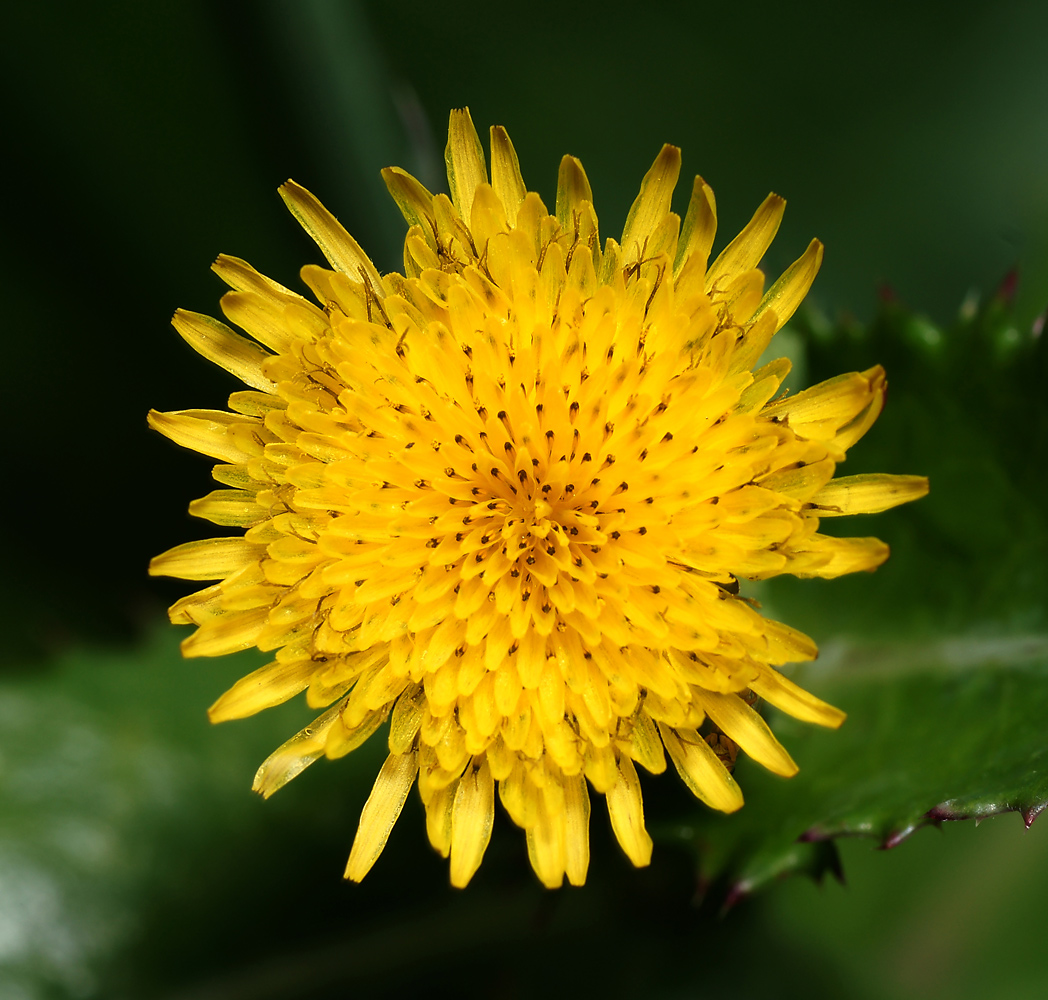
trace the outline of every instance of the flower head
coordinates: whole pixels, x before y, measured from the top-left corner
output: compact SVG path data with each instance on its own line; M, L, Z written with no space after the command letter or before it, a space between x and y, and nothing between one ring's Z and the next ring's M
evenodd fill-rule
M526 836L531 864L546 886L586 879L591 787L606 798L614 833L634 865L651 858L635 764L661 773L667 755L693 794L715 809L733 811L744 802L729 767L736 747L776 773L791 776L797 767L752 705L758 697L807 722L837 727L844 715L784 678L776 666L816 656L811 639L764 616L738 592L738 581L782 575L831 577L877 567L888 555L882 541L820 535L820 517L878 511L924 494L925 479L882 474L833 479L836 464L878 417L886 385L882 368L844 375L792 396L778 395L789 361L753 366L807 293L823 256L818 240L765 292L758 264L776 233L785 202L771 194L739 235L710 263L716 220L712 190L696 177L684 222L669 209L681 153L666 145L644 178L620 239L600 243L589 183L578 159L561 161L554 215L525 186L507 133L492 127L490 172L467 110L452 112L446 158L451 196L433 194L397 167L382 173L408 223L403 272L382 276L354 240L309 192L289 180L280 194L331 264L302 269L314 303L225 255L213 267L233 290L222 298L223 313L253 340L208 317L179 310L173 325L195 349L248 384L223 411L151 412L150 424L176 442L217 459L213 477L224 487L191 504L191 513L245 533L184 544L154 559L151 572L217 582L173 605L171 620L198 626L182 645L186 656L214 656L254 646L276 652L274 661L238 682L210 710L213 721L244 717L302 692L323 714L264 761L253 786L267 797L321 756L339 757L359 746L388 720L389 754L363 811L345 875L359 881L374 864L416 778L433 846L450 860L452 883L465 886L479 865L491 834L495 792Z

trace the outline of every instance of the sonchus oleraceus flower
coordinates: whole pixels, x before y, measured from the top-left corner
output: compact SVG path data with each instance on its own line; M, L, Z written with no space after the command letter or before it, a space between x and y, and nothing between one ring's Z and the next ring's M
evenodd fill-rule
M255 646L276 658L234 685L209 711L214 722L247 716L305 691L309 705L327 710L262 763L253 787L268 797L322 755L335 759L357 748L388 720L389 754L363 810L345 876L359 881L375 863L416 779L433 847L450 859L451 882L464 887L478 868L491 835L495 789L511 819L525 831L530 863L545 886L584 882L588 864L589 786L605 797L615 836L635 866L651 859L636 765L659 774L669 759L693 794L716 810L737 810L744 798L723 759L698 731L705 723L777 775L792 775L798 768L752 705L758 697L799 719L835 728L844 715L783 677L775 667L817 655L810 638L764 616L738 593L738 582L784 574L826 578L877 567L889 553L881 540L820 535L821 517L880 511L926 493L923 477L879 475L833 478L836 467L883 407L883 369L843 375L792 396L779 395L789 361L754 364L806 295L823 257L818 240L765 292L758 264L777 231L785 201L770 194L742 232L709 264L716 224L714 193L697 176L684 220L669 210L681 153L667 144L645 176L620 238L600 242L590 186L577 158L561 160L554 215L524 183L506 130L491 128L490 171L467 109L451 113L446 158L450 195L434 194L400 168L382 174L408 223L403 272L384 275L314 196L290 180L279 193L330 263L302 269L314 303L226 255L213 268L231 287L221 308L251 339L204 315L178 310L173 325L194 349L247 383L223 411L151 412L151 425L179 444L219 460L212 475L224 487L191 504L191 513L245 533L183 544L154 559L150 572L215 583L173 605L171 621L198 626L182 647L186 656L215 656Z

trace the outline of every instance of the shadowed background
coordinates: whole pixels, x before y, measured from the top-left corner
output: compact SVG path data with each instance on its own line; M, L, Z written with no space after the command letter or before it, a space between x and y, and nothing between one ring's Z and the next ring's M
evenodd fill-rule
M552 206L560 155L570 151L586 164L604 237L618 233L642 175L665 141L683 147L685 178L699 171L717 193L722 247L771 188L790 200L785 222L764 266L775 275L818 235L828 252L812 296L822 316L872 320L880 298L893 297L948 325L972 288L990 296L1013 267L1020 268L1014 325L1024 332L1048 302L1048 80L1042 53L1048 13L1040 3L805 5L605 4L579 8L546 0L497 13L488 5L312 1L298 3L24 4L11 12L1 41L9 178L3 251L6 444L3 700L0 704L0 995L15 997L334 997L354 983L374 994L443 977L463 995L514 996L634 983L652 997L731 989L741 995L975 996L988 990L1029 997L1047 970L1030 935L1045 924L1048 833L1036 826L1025 836L1015 816L927 832L884 856L862 841L844 845L849 888L791 880L720 918L697 900L692 858L659 846L651 870L629 871L594 808L594 861L586 890L547 895L529 881L521 834L499 819L489 859L467 894L447 890L445 865L427 848L413 797L383 859L361 888L338 880L381 746L308 774L264 806L247 793L254 765L309 716L299 704L246 723L209 730L203 710L244 669L244 662L180 662L162 609L191 586L145 577L149 556L217 528L186 516L187 501L210 490L209 464L145 430L147 408L221 407L234 382L185 346L167 323L176 306L216 314L222 285L207 269L218 252L233 253L294 288L299 266L321 259L274 193L288 175L316 192L385 271L399 267L403 224L377 173L394 162L441 190L447 110L468 104L483 138L491 122L510 130L526 181ZM921 514L864 527L896 544L896 557L873 579L783 592L780 599L821 642L832 635L834 587L842 586L840 619L852 626L884 592L920 611L883 621L885 636L958 612L951 595L983 586L958 555L944 584L910 537ZM922 473L931 455L902 444L876 454L882 471ZM971 522L996 552L1028 544L1006 523ZM992 476L965 481L966 501L992 509ZM644 784L653 815L683 791ZM848 355L856 368L882 359L870 344ZM1044 626L1030 592L1026 629Z

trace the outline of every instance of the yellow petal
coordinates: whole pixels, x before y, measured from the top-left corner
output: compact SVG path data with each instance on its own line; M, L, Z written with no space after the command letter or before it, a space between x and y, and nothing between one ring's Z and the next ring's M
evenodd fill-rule
M189 503L189 513L194 516L209 520L220 525L232 527L250 527L263 521L267 515L267 511L256 502L253 495L243 490L215 490L204 497Z
M777 329L777 317L772 311L766 311L747 324L745 335L735 351L730 370L732 374L745 370L751 369L769 345Z
M767 662L774 664L808 661L816 658L818 654L817 646L811 638L788 625L766 618L762 624L764 634L768 641Z
M648 713L640 710L634 717L628 745L630 755L634 761L642 766L651 773L656 774L662 773L666 767L663 745L660 739L655 725Z
M148 425L181 446L232 464L245 463L255 456L244 451L230 430L236 425L253 423L252 418L223 411L193 410L162 412L150 410L147 417Z
M798 767L776 738L761 716L737 695L702 692L700 700L703 707L715 725L734 741L753 759L775 773L788 777L797 773Z
M753 373L753 383L744 390L739 400L738 408L741 413L752 413L764 406L777 392L782 382L790 372L793 364L785 357L773 360Z
M773 706L799 720L832 728L838 728L846 718L845 713L823 701L797 685L774 669L761 670L758 678L750 682L750 689Z
M493 822L494 787L488 762L484 757L478 765L475 760L473 765L463 774L456 792L452 812L450 876L452 885L461 888L466 886L480 865L490 839Z
M391 195L410 226L419 226L427 236L432 233L432 207L433 195L412 175L398 167L387 167L380 172Z
M582 202L592 203L593 197L591 188L581 162L577 158L567 155L562 158L559 171L556 201L556 217L563 230L568 233L574 233L574 215L581 211Z
M656 227L662 222L669 210L673 193L680 171L681 156L679 147L665 144L642 181L640 191L628 214L620 245L627 263L640 260L647 256L646 244Z
M212 265L212 270L234 290L254 292L268 298L302 300L300 295L259 272L247 262L239 258L221 254Z
M693 190L680 232L676 257L674 263L674 278L678 275L687 262L694 259L699 278L704 274L715 237L717 225L716 204L713 190L700 176L696 176L693 183Z
M613 830L619 843L634 865L641 867L649 865L653 845L644 823L643 806L640 785L633 763L628 757L620 756L617 762L617 781L605 795Z
M712 808L725 812L734 812L743 805L743 795L737 783L702 737L693 729L676 729L660 724L659 729L669 755L682 779L695 796Z
M324 753L330 759L336 759L349 753L361 746L385 721L388 715L388 706L368 713L357 725L347 725L346 710L342 713L337 724L332 727L325 742Z
M257 770L252 787L253 791L260 793L264 798L268 798L299 774L323 754L327 733L337 720L342 705L336 705L324 713L271 754Z
M867 379L871 398L867 406L847 425L840 430L833 442L836 446L845 451L863 437L877 419L883 407L887 384L884 369L880 366L876 366L861 374Z
M261 343L278 353L290 352L295 339L285 319L285 306L280 302L253 291L235 291L224 294L219 303L226 317Z
M580 775L563 779L564 801L564 851L565 871L569 882L576 886L584 884L590 859L589 838L590 800L584 776Z
M491 161L491 183L495 193L503 204L508 221L511 226L515 224L518 210L527 193L526 187L522 178L516 153L511 141L505 129L500 126L492 126L490 130Z
M258 345L237 334L224 324L206 315L178 309L172 319L172 324L187 343L203 356L254 388L268 392L275 392L276 384L262 374L262 364L271 356Z
M399 816L418 771L418 760L417 751L402 755L391 754L381 768L370 795L363 808L358 828L345 871L344 878L359 882L367 873L378 859Z
M458 786L458 779L450 784L435 790L425 804L427 835L432 846L444 858L448 858L451 848L453 807Z
M865 424L872 404L884 390L883 370L879 366L865 373L851 373L837 376L796 394L769 404L761 412L762 416L774 419L788 419L790 427L802 437L822 441L834 441L844 428L850 428L859 419Z
M706 287L708 291L714 288L721 279L731 279L734 275L751 270L758 265L777 233L785 208L785 200L772 192L761 204L748 224L721 253L707 272Z
M148 573L154 576L172 576L190 580L209 580L222 579L253 561L257 561L265 552L264 547L251 544L242 537L204 539L188 542L173 548L151 560Z
M543 801L543 797L540 793L535 796L538 804L535 822L526 828L526 838L529 860L535 873L546 888L555 889L562 885L565 869L564 817L562 812L553 810Z
M841 538L815 534L805 544L805 553L795 557L792 552L788 571L797 576L829 579L855 572L874 570L886 560L890 553L889 547L882 541L874 537L856 538ZM809 565L801 560L806 556L816 558Z
M265 623L269 607L259 607L244 611L233 612L219 616L202 624L195 633L181 642L182 655L188 658L218 656L247 649L254 644Z
M810 502L819 508L818 513L820 517L838 516L862 513L879 513L901 504L921 498L928 493L929 483L926 477L902 475L878 474L867 474L833 479L811 498Z
M332 266L356 280L366 280L376 296L383 297L384 291L378 271L356 241L309 190L289 179L279 189L279 193L293 215L315 242Z
M776 330L780 329L788 322L807 294L821 266L824 250L822 243L818 239L813 239L803 255L786 270L766 293L754 318L770 308L776 315Z
M215 723L248 717L262 710L285 702L306 688L315 669L315 664L308 658L287 662L275 661L252 672L239 680L208 709L209 720Z
M421 723L425 701L424 689L419 685L404 692L397 701L392 714L388 739L391 752L401 754L409 752L414 745Z
M450 114L448 142L445 151L445 162L452 201L461 219L468 221L471 216L474 194L478 186L488 180L485 160L480 141L467 108L452 110Z

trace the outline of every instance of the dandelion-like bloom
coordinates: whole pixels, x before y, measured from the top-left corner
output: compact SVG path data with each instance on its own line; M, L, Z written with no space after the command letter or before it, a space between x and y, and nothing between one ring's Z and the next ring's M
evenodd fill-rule
M241 680L210 709L213 721L244 717L306 691L309 705L327 710L262 763L253 787L268 797L322 755L338 758L360 745L389 719L389 753L363 811L345 875L360 880L377 860L416 778L433 847L450 859L452 884L465 886L478 867L491 835L495 792L525 835L531 863L543 884L582 883L588 869L589 784L605 797L615 835L634 865L647 865L651 852L635 765L661 773L666 753L693 794L713 808L732 812L744 801L724 759L735 746L777 774L792 775L797 767L752 705L759 697L803 721L837 727L844 715L786 679L775 666L816 656L811 639L766 617L738 593L738 581L782 575L829 577L877 567L889 552L879 540L818 534L820 517L882 510L927 492L924 478L880 475L832 479L836 464L878 417L886 385L882 368L844 375L792 396L778 396L789 361L753 366L805 295L823 258L818 240L765 292L758 264L777 231L785 202L771 194L739 235L708 265L717 220L712 190L696 177L684 222L669 209L681 155L666 145L643 180L620 239L600 243L589 183L578 159L563 158L553 215L524 184L507 132L491 128L491 173L467 110L452 112L446 158L451 196L433 195L405 171L389 167L382 176L408 222L403 274L380 275L362 249L310 193L289 180L280 194L332 266L303 268L317 305L228 256L213 265L230 287L221 308L253 341L206 316L179 310L173 324L192 347L248 384L223 411L151 412L150 424L176 442L218 460L213 477L225 487L191 504L190 512L245 534L184 544L154 559L151 572L216 583L174 604L171 621L199 626L182 645L186 656L213 656L253 647L277 651L274 661Z

